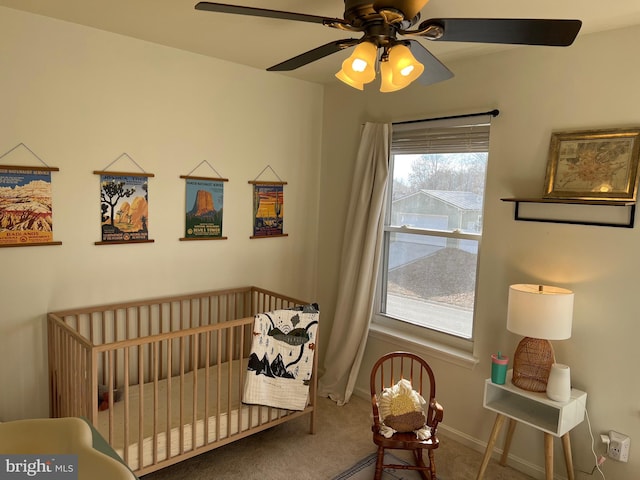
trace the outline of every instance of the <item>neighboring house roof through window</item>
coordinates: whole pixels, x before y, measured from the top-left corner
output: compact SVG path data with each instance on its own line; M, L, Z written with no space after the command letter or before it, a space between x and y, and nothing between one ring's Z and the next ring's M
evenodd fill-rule
M412 196L419 195L427 195L461 210L482 210L482 197L476 193L470 192L454 191L432 190L427 190L423 189L418 192L403 197L394 201L394 203L404 200Z

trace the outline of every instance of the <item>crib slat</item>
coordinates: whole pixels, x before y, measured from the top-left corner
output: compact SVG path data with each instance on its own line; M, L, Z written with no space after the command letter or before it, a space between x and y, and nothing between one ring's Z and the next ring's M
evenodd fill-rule
M209 412L210 390L210 356L211 332L207 332L205 335L205 373L204 409L204 432L205 444L209 444L209 423L208 419L210 418Z
M90 351L90 363L88 367L91 376L91 380L89 392L90 394L91 421L94 427L99 428L98 417L98 396L96 393L98 390L98 357L100 354L94 349Z
M243 369L242 341L244 337L243 333L244 331L244 324L238 327L239 332L238 337L238 347L237 356L239 360L239 366L238 379L236 387L237 389L239 401L238 406L238 433L243 432L242 423L242 399L244 383L243 378L244 367ZM249 423L247 428L251 428L251 424ZM230 374L231 377L231 371Z
M172 381L173 375L171 375L171 367L173 360L173 342L170 340L167 341L167 363L168 367L167 380L167 398L166 441L166 459L170 458L172 449L172 437L171 433L172 427L171 417L172 407Z
M152 453L152 463L155 465L158 461L158 441L157 443L158 435L158 407L159 395L158 380L160 359L159 358L159 343L155 342L153 346L153 410Z
M50 415L52 418L56 413L57 395L56 370L55 360L56 362L55 349L55 337L57 332L55 326L50 317L48 317L47 326L47 346L48 368L49 390L49 397Z
M128 463L129 450L128 445L130 445L130 431L129 427L130 423L130 399L129 376L129 348L124 348L124 367L123 365L124 372L124 438L125 452L124 462ZM109 404L109 410L112 411L113 407L112 399L110 397Z
M66 398L70 393L68 390L68 384L66 376L63 375L60 379L61 387L60 410L61 416L65 416L66 412L66 402L68 402L68 398ZM58 350L60 357L61 371L67 371L69 367L67 362L66 353L66 335L62 334L59 339Z
M163 305L159 304L158 309L159 310L158 315L158 333L160 334L164 333L164 310ZM166 362L159 361L159 371L158 373L160 378L164 378L164 372L163 368ZM164 358L164 342L159 342L159 353L160 359Z
M221 385L222 377L221 373L222 355L222 350L221 346L222 342L222 330L217 330L217 344L216 348L217 354L216 368L217 372L216 379L216 425L216 440L219 440L221 437L221 427L220 423L221 413Z
M232 386L232 363L233 359L232 355L233 349L233 335L234 331L231 327L228 332L227 345L227 359L228 364L227 387L227 402L226 406L227 420L227 436L230 437L232 433L231 426L231 421L232 397L231 397L233 389Z
M194 367L191 372L193 376L192 407L193 410L192 415L192 450L196 450L196 441L197 419L198 393L198 363L197 359L198 351L198 342L197 340L198 334L193 336L193 351L192 349L193 357L193 363Z
M81 411L82 407L82 392L81 387L84 383L81 377L79 368L74 370L73 380L74 388L76 395L74 395L74 403L72 411ZM71 352L74 364L80 366L81 358L80 345L74 342L71 342L72 350Z
M143 349L141 345L138 349L138 385L139 399L138 403L139 407L138 416L139 414L138 429L138 435L136 440L138 444L138 461L139 465L143 466L143 451L145 434L144 431L144 380L143 376L144 366Z
M184 382L185 354L184 347L185 343L185 339L182 335L179 342L180 348L180 373L179 396L179 425L180 427L179 434L180 454L184 454L185 449L184 446Z
M229 337L227 343L227 361L228 365L227 384L228 399L227 404L227 412L229 412L229 434L232 435L235 428L237 431L237 424L233 425L231 414L233 410L233 398L235 391L234 378L236 369L234 364L235 354L235 348L236 328L230 328L228 331Z
M108 427L109 435L109 443L112 444L114 443L114 422L113 403L113 399L109 399L108 419L109 429ZM114 355L115 351L111 350L107 352L108 358L108 380L107 385L111 387L114 383ZM125 449L125 456L124 461L128 462L127 452ZM125 388L125 400L126 402L128 393Z

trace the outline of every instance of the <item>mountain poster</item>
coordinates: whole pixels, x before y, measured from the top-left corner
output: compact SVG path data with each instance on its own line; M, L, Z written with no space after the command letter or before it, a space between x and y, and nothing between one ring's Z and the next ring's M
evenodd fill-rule
M222 181L199 179L186 179L186 207L185 238L199 238L203 239L210 238L222 238L224 184Z

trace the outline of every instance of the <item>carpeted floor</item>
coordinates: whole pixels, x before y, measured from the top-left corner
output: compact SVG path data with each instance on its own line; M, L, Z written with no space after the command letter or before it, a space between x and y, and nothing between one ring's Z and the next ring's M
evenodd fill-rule
M353 396L347 405L339 407L331 400L324 398L318 400L318 418L316 435L310 435L308 417L303 417L155 472L143 476L142 480L175 480L187 478L191 480L280 480L284 478L294 478L298 480L330 480L376 450L370 432L370 402ZM438 477L444 480L475 480L482 455L441 435L441 446L436 452L436 462ZM532 480L528 476L492 461L489 465L485 476L486 480ZM402 459L402 452L393 451Z

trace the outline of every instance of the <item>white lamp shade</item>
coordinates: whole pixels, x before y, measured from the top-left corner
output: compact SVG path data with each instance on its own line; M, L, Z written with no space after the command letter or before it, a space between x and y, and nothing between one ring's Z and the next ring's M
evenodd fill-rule
M560 287L522 284L510 285L509 291L507 321L507 329L514 333L527 337L550 340L561 340L570 338L572 324L574 295L572 291Z

